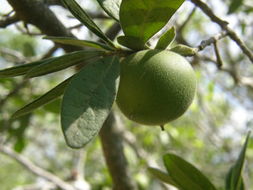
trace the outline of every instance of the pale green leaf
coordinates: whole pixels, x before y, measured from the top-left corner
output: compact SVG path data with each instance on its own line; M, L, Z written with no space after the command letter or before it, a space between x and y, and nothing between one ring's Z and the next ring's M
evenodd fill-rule
M75 148L81 148L94 138L98 133L104 122L110 112L113 103L115 99L118 87L119 71L119 60L117 56L101 59L96 62L89 64L85 67L78 73L72 79L65 91L62 103L61 118L61 122L64 135L67 143L70 147Z
M114 45L111 40L107 37L106 36L100 29L93 21L90 17L80 6L75 0L62 0L62 1L65 5L76 18L82 23L91 31L95 34L105 42L112 47L114 47Z
M216 189L206 176L203 175L199 170L189 163L178 156L173 154L168 153L163 157L165 166L169 174L175 183L181 188L178 189L187 190L216 190Z
M171 28L162 35L158 41L156 46L155 49L159 49L163 50L167 48L175 39L176 35L176 32L175 27L173 27Z
M160 180L166 183L174 186L177 187L177 185L173 180L170 175L164 172L159 170L160 169L152 168L148 168L149 172L154 176Z
M64 81L49 91L48 92L37 99L28 104L14 113L12 116L13 120L14 119L29 113L42 106L45 105L58 98L63 94L65 89L71 78L69 78Z
M197 48L193 48L185 45L180 44L178 45L177 45L169 50L179 54L183 56L192 56L196 55L196 54L198 50Z
M156 33L163 27L166 25L166 24L182 4L185 0L144 0L146 1L140 0L122 0L120 8L120 21L124 34L131 37L138 38L141 42L145 43Z
M65 69L72 66L80 63L84 61L88 61L100 58L104 53L103 51L91 50L80 50L82 51L78 51L66 54L62 56L57 57L36 67L32 69L26 74L26 78L31 78L36 77L55 72Z
M226 177L226 190L240 190L244 188L244 185L242 176L241 172L242 173L245 157L246 151L250 136L250 132L249 132L245 141L244 145L236 162L231 168L228 173Z
M32 69L42 64L50 61L54 59L55 58L49 58L47 59L41 60L29 63L23 64L8 68L0 70L0 78L4 78L20 76L25 74Z
M119 10L121 2L121 0L97 0L100 5L104 10L107 14L113 18L118 21L119 19Z
M68 45L78 46L83 47L89 47L98 49L107 50L113 50L113 49L102 43L91 41L84 40L80 40L75 38L65 37L57 37L51 36L47 36L43 38L46 39L53 41L57 43Z

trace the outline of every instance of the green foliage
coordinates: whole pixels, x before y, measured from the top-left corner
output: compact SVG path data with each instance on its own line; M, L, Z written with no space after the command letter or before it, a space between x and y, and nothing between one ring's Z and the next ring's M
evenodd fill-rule
M56 58L47 58L49 59L45 59L29 63L25 64L19 65L5 69L0 70L0 78L16 77L17 76L24 75L29 71L34 68L44 63L46 63L55 59Z
M123 0L120 7L120 20L121 26L125 36L135 38L142 43L140 45L144 48L146 42L166 24L172 16L182 4L185 0L158 0L160 1L146 0L145 2L140 0Z
M66 87L70 81L72 77L70 77L43 95L25 106L20 109L13 114L12 117L13 119L27 114L28 113L29 113L40 107L49 103L60 97L64 92Z
M124 46L134 50L141 50L145 48L143 45L142 41L138 38L129 36L119 36L117 39L118 43Z
M94 50L89 50L91 51L85 50L80 50L82 51L77 51L63 55L64 56L57 57L48 61L44 62L33 68L27 72L25 77L27 78L31 78L40 76L59 71L67 68L72 66L86 61L87 62L96 60L98 57L103 55L104 53L105 52Z
M173 154L172 154L167 153L163 158L165 166L174 183L176 183L180 190L191 190L193 189L196 190L214 190L216 189L212 183L207 179L207 177L202 174L199 170L189 163L178 156Z
M228 14L231 14L237 11L243 4L244 0L231 0L228 12Z
M188 46L180 44L178 45L177 45L169 50L179 54L183 56L193 56L197 53L197 49L196 48L192 48Z
M84 40L80 40L75 38L65 37L59 37L47 36L43 38L46 39L47 39L57 43L68 45L78 46L83 47L87 47L94 48L102 50L113 50L112 48L102 43L91 41Z
M170 175L166 174L168 173L163 172L158 169L154 168L148 168L149 171L153 176L166 183L174 186L178 188L180 188Z
M186 161L180 157L174 154L168 153L163 158L164 164L167 170L168 174L165 173L157 169L153 168L149 168L149 171L157 178L168 184L172 185L176 187L180 190L189 190L193 189L200 190L216 190L215 186L211 183L207 177L203 175L200 171L191 164ZM246 150L247 148L250 135L250 132L249 132L243 147L235 165L230 169L227 175L226 182L226 190L244 190L245 188L242 176L242 170L244 163Z
M171 28L164 33L160 38L156 45L155 49L165 49L171 44L172 44L175 39L176 35L176 31L175 27L173 27Z
M119 19L119 11L120 5L122 0L97 0L100 5L104 10L107 14L113 18L118 21Z
M230 170L227 175L226 184L226 190L244 190L244 184L242 175L242 171L245 159L246 150L248 145L248 143L250 136L250 132L247 136L246 140L239 156L236 163L234 165Z
M227 39L218 44L224 60L224 70L217 72L216 68L211 64L213 58L212 51L207 50L192 62L198 75L198 91L196 99L187 113L181 118L166 125L164 133L156 128L150 128L125 120L126 129L122 129L122 134L130 139L124 139L124 147L132 177L138 184L138 188L145 190L162 189L162 185L152 177L147 175L146 168L149 163L159 162L161 155L168 151L176 152L180 157L173 155L168 158L169 162L173 161L173 167L186 165L191 172L196 168L181 158L186 158L197 164L213 183L217 185L217 189L222 189L227 169L230 165L234 155L238 150L238 139L245 131L246 125L242 124L237 128L235 120L243 123L244 114L238 114L236 109L244 107L246 111L250 113L252 106L252 91L244 86L235 86L233 79L226 71L235 71L246 76L252 76L252 68L243 56L239 56ZM0 121L1 140L6 138L9 145L18 152L22 152L33 159L40 166L65 179L69 176L71 170L76 167L77 152L68 148L62 138L62 133L59 128L54 127L59 125L59 112L61 101L60 96L64 93L69 80L57 85L68 76L73 76L73 69L36 79L29 83L24 85L22 89L10 96L22 79L21 77L13 79L3 79L7 77L25 75L34 68L40 72L44 67L36 67L43 64L51 72L77 64L69 57L61 62L56 61L60 56L34 62L5 69L0 71L0 108L1 112ZM80 122L92 124L72 130L78 135L93 130L97 133L103 122L97 105L99 101L108 106L104 114L104 119L110 110L112 101L106 104L107 100L103 98L108 91L102 90L103 84L96 81L105 83L112 79L110 73L107 77L91 72L89 80L81 82L71 87L73 93L67 93L68 99L65 104L71 105L80 110ZM103 71L107 64L97 64L92 62L105 56L115 55L121 58L130 52L123 49L116 49L112 43L83 10L73 1L64 0L68 8L94 33L106 43L61 37L47 37L52 41L62 44L79 46L86 48L94 48L102 52L95 55L91 60L84 56L84 62L88 63L75 77L80 76L89 65L93 65L95 70ZM85 179L92 185L92 189L99 190L112 187L112 181L104 162L100 142L96 139L84 148L87 155L85 159ZM16 186L33 183L38 180L32 175L28 175L26 171L8 158L0 155L1 164L0 171L0 181L2 189L12 189ZM36 56L40 48L45 52L44 43L37 38L10 32L1 32L0 45L16 50L25 56ZM242 166L245 158L246 142L237 162L231 169L227 176L227 189L252 189L252 181L246 179L252 179L253 174L251 165L253 156L251 143L249 142L247 157L248 161L244 181L242 177ZM210 21L197 10L192 18L184 28L181 35L189 44L198 44L202 39L214 35L210 29ZM133 50L140 50L149 48L144 39L149 39L159 30L155 21L150 29L147 21L137 27L146 29L134 36L127 35L117 38L120 44ZM229 1L231 14L240 10L237 20L239 28L243 33L245 39L251 39L248 22L252 16L251 0ZM185 56L195 55L197 49L180 45L170 48L174 33L169 29L159 40L160 48L166 48ZM115 20L119 20L119 0L97 0L103 9ZM169 174L153 168L149 171L160 180L178 187L171 176L181 176L180 170L173 170ZM15 110L33 99L35 100L17 112L23 116L9 122L10 116ZM93 116L88 116L81 121L82 117L91 108L99 115L99 123L94 124ZM97 83L101 92L96 91L91 95L79 93L88 90ZM0 63L4 68L6 63L15 64L1 54ZM127 14L136 9L140 11L138 1L131 1L135 4ZM95 20L104 30L108 21ZM185 180L190 179L190 183L196 182L184 171ZM180 18L188 17L188 11L180 12ZM66 115L74 113L69 108L64 107ZM32 115L27 113L40 107L44 106ZM179 18L174 25L180 26L183 22ZM155 15L158 20L158 10L150 10ZM85 102L86 95L92 100L92 107L89 101ZM250 117L248 117L248 128L252 128ZM37 96L51 88L44 96ZM72 138L72 143L77 143L78 138ZM58 64L57 69L54 68L54 60ZM186 184L184 179L178 183ZM151 8L158 8L159 3ZM89 38L97 39L92 34ZM138 17L134 16L134 20L138 21ZM98 97L99 92L104 94ZM48 73L43 70L43 75ZM75 92L74 87L79 87ZM228 132L234 131L232 135ZM104 59L109 60L110 56ZM6 97L9 101L4 101ZM220 4L228 3L225 1ZM90 139L94 138L91 134Z
M82 23L91 31L99 37L105 42L112 47L114 47L114 45L109 38L107 38L103 32L100 29L93 21L87 13L77 4L75 0L62 0L62 1L75 17Z
M118 57L114 56L102 59L94 63L90 64L85 67L77 74L73 78L68 85L63 98L62 104L61 119L62 127L67 143L71 147L76 148L80 148L87 144L98 133L104 122L111 110L112 105L115 99L118 87L119 71L119 62Z

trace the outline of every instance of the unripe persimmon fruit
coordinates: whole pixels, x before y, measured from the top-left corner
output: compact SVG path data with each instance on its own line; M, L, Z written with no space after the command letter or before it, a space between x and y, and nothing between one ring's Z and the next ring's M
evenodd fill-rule
M193 69L186 59L180 55L170 51L162 50L143 50L126 57L121 63L120 83L116 101L118 106L125 116L131 120L141 124L150 125L163 125L181 116L191 104L195 94L196 88L196 77Z

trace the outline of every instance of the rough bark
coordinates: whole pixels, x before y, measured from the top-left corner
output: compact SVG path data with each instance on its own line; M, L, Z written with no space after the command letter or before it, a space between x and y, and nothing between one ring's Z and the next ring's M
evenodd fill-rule
M134 190L135 188L133 183L130 177L129 173L127 169L127 161L124 154L124 149L122 139L122 137L119 131L119 126L122 125L122 124L119 118L115 113L111 112L104 124L100 132L100 136L105 159L113 181L113 190Z
M51 10L42 1L36 0L8 0L9 3L13 8L17 17L21 20L28 24L31 24L35 26L44 34L50 36L63 36L74 37L74 35L66 29L66 27L62 24ZM71 46L61 45L61 46L64 50L68 52L76 50L81 48L79 48Z

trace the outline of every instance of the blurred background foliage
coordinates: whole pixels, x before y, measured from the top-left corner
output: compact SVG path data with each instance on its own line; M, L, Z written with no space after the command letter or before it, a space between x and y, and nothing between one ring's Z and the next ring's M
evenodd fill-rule
M194 67L198 80L198 90L194 102L184 116L177 120L166 125L165 131L161 131L159 127L149 127L130 122L120 113L115 104L114 108L123 120L125 126L121 130L124 141L124 146L129 168L131 175L138 184L139 189L170 189L153 177L147 171L148 166L163 168L162 157L168 151L173 152L194 164L214 182L219 187L223 186L226 173L236 159L248 130L253 130L253 67L247 58L229 38L217 42L223 63L222 69L218 69L216 62L216 57L212 47L207 48L197 56L189 59ZM32 113L13 121L9 120L10 116L20 107L46 92L72 73L74 70L65 70L54 74L24 82L21 77L10 79L0 79L0 139L11 146L15 151L25 156L41 167L66 180L71 180L79 162L84 162L83 168L86 180L94 190L102 190L111 189L112 183L103 156L99 138L94 139L84 150L72 150L65 144L59 121L60 100L55 101ZM53 47L52 43L42 39L37 29L29 25L29 35L22 22L0 30L0 67L4 68L41 58ZM213 23L200 11L187 1L175 16L171 23L181 30L177 37L177 41L186 43L194 47L199 45L201 41L207 39L220 31L219 27ZM208 0L207 2L220 17L226 19L252 50L253 48L253 4L251 0L239 1ZM0 153L0 182L2 190L16 189L34 184L44 183L44 181L23 168L20 164ZM253 144L252 137L247 152L247 161L245 167L244 174L247 189L253 189ZM52 6L51 8L59 17L67 27L76 26L76 22L62 7ZM95 40L96 38L83 27L79 26L71 30L81 39ZM95 2L91 0L86 3L79 1L87 10L93 10L91 14L104 14ZM95 21L104 29L110 27L113 22L109 19L96 19ZM63 54L63 50L59 48L51 55L56 56ZM1 8L2 14L8 13ZM6 7L10 9L4 0ZM192 17L189 16L192 10Z

